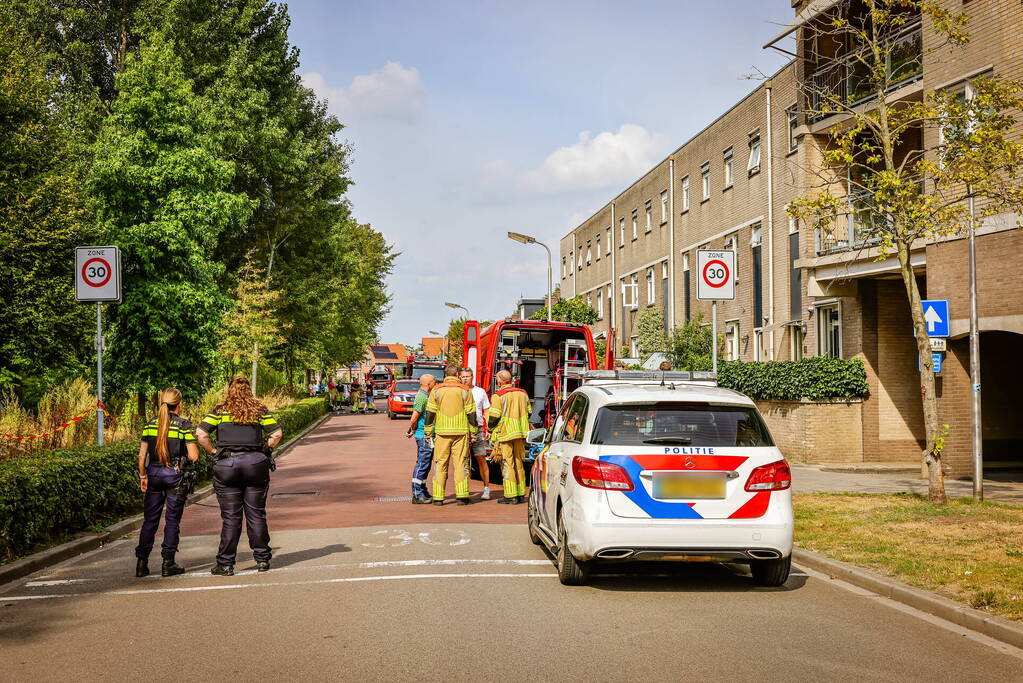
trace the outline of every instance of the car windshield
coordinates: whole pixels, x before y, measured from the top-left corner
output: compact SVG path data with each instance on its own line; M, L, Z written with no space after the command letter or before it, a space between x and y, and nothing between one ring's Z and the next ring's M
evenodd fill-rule
M592 439L593 444L629 446L673 445L682 446L753 447L774 446L773 442L759 414L751 407L672 402L668 403L617 405L604 406L598 411Z
M408 381L400 381L395 384L394 391L397 392L407 392L418 391L419 386L418 382Z
M417 367L413 369L412 376L413 379L417 379L425 374L432 374L438 381L442 380L444 375L443 368L427 367Z

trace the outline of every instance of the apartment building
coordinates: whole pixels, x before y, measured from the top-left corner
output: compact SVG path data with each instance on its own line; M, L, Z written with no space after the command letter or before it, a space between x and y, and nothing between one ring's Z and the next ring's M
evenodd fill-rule
M718 316L726 359L782 360L819 355L864 359L871 391L860 412L864 462L912 462L918 460L924 437L917 368L917 354L904 290L895 258L883 259L863 228L855 195L841 224L823 235L787 217L786 205L816 183L820 169L819 149L841 116L808 116L814 85L853 89L851 45L829 45L830 54L813 41L813 23L833 11L862 11L855 0L791 0L795 20L767 45L789 49L788 35L796 36L793 60L561 239L559 283L563 294L582 296L601 314L594 331L605 336L614 328L617 348L636 354L635 318L649 307L662 306L666 329L698 315L709 321L709 303L696 301L695 250L702 247L735 251L738 281L736 301L719 303ZM1023 243L1014 215L986 218L977 238L986 463L991 469L1020 462L1018 447L1023 444L1023 422L1012 419L1011 391L1023 383L1023 368L1015 360L1023 356L1023 277L1016 266ZM917 99L936 89L953 88L969 96L970 79L989 72L1023 80L1023 5L1013 0L944 0L949 8L968 12L971 43L959 48L940 47L925 18L906 24L904 43L910 57L891 98ZM938 385L941 420L951 426L944 457L952 477L970 473L970 398L966 240L953 238L915 244L911 259L925 297L950 299L953 334Z

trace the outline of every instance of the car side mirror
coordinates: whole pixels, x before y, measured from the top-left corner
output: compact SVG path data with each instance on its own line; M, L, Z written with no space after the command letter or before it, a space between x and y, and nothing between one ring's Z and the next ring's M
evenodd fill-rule
M539 429L534 429L529 431L526 438L526 442L530 444L541 444L545 442L546 438L546 430L541 428Z

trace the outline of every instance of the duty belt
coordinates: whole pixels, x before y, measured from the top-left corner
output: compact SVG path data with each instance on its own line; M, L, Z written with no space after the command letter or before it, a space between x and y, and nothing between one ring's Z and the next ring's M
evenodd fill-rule
M230 445L217 448L215 455L215 459L219 461L220 460L235 454L255 452L262 452L262 445Z

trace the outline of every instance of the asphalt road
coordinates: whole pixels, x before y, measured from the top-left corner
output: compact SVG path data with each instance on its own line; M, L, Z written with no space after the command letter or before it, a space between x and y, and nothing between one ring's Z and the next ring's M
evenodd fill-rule
M241 553L235 578L209 576L219 516L213 507L191 506L186 510L179 561L190 569L183 577L134 579L131 537L0 589L0 681L183 680L298 680L431 681L458 678L484 680L661 680L996 681L1023 680L1023 653L798 568L781 589L755 589L742 568L717 565L610 566L586 588L561 587L548 556L526 539L524 506L498 506L495 500L468 506L418 506L386 499L406 497L414 445L403 438L404 424L373 415L332 417L282 461L274 479L269 514L275 556L271 572L256 575L248 552Z

